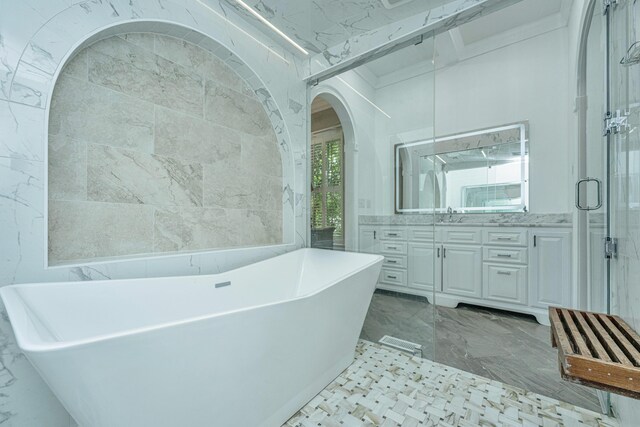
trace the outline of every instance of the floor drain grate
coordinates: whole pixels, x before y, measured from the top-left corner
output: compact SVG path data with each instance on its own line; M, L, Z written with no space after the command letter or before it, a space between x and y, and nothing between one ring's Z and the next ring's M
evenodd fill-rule
M410 353L415 356L422 357L422 346L418 344L397 338L388 335L384 335L379 341L380 344Z

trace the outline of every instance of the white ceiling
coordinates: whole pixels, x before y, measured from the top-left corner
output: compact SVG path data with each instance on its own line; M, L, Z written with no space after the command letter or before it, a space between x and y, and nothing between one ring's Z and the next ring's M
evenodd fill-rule
M526 0L478 19L459 27L463 42L467 45L521 26L535 22L561 12L563 3L570 3L570 1L564 0Z
M413 70L417 73L423 73L433 69L432 60L439 68L466 58L567 25L569 13L573 0L523 0L517 4L477 19L438 36L435 42L431 39L425 40L419 45L411 46L361 66L358 70L366 76L372 77L378 82L370 82L375 86L384 85L394 75L405 75Z
M328 48L342 43L351 37L398 21L453 1L455 0L412 0L392 8L386 8L381 0L244 0L244 2L308 51L318 53ZM283 41L276 34L238 5L237 0L225 0L226 4L232 7L249 22L278 43ZM205 0L211 2L215 0Z

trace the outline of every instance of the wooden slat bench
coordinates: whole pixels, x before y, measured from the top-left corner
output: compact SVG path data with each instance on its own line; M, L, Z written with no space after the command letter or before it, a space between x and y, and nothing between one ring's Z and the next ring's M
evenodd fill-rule
M558 349L560 373L563 379L596 388L634 398L640 399L640 336L621 319L615 316L554 307L549 307L549 313L551 324L551 340L553 347Z

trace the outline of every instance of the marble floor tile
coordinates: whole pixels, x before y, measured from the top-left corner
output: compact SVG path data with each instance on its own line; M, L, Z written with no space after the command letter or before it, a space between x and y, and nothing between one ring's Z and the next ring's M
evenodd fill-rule
M559 375L557 363L557 351L550 346L549 327L538 324L533 317L478 307L461 305L457 308L434 307L423 299L378 291L374 295L361 335L362 339L376 342L386 334L423 345L423 357L479 375L595 411L601 410L594 389L563 381Z
M480 376L362 340L358 343L354 363L286 423L283 427L329 426L491 426L618 426L617 421L601 414Z

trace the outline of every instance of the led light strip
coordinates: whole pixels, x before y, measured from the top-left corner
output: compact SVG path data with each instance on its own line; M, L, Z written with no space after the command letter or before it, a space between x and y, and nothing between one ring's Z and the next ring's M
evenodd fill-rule
M391 116L389 115L374 103L365 96L362 94L343 79L339 76L336 76L336 78L352 90L366 101L376 109L388 118L391 119Z
M288 36L269 21L248 5L242 0L235 0L237 3L268 27L279 35L283 38L294 47L305 55L309 54L308 52Z
M283 57L283 56L260 41L247 32L224 16L211 7L207 4L201 0L195 0L200 4L238 30L256 42L283 61L288 64L290 64L288 60Z

